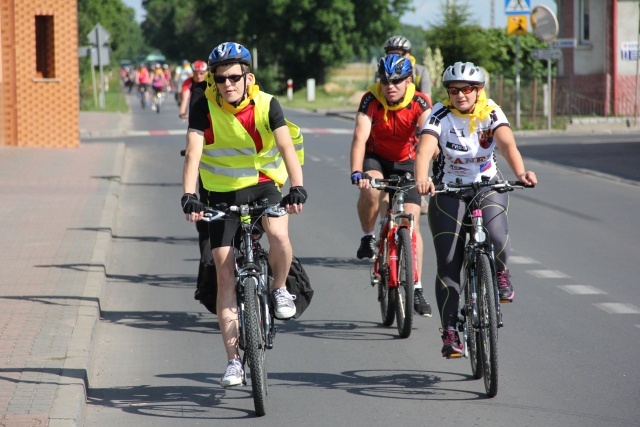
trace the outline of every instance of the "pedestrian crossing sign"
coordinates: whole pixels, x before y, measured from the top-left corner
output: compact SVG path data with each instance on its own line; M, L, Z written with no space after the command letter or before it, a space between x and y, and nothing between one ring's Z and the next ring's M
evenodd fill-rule
M514 15L508 17L507 34L510 35L523 35L527 34L527 15Z
M531 13L531 9L530 4L531 0L505 0L505 15L528 15Z

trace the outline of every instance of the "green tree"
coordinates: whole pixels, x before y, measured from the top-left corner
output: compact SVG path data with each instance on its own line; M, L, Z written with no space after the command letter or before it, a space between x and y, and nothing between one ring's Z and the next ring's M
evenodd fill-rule
M207 56L215 45L224 41L238 41L250 49L257 48L259 66L258 79L268 84L275 80L284 85L285 78L292 78L298 87L304 85L307 78L315 78L319 84L324 83L328 69L358 57L367 58L371 51L370 46L381 45L388 36L397 31L400 17L408 8L410 0L276 0L272 1L238 0L233 3L221 0L143 0L147 18L142 26L147 42L173 59L185 57L189 58Z
M112 50L111 60L113 64L122 59L133 59L136 55L145 50L145 46L140 28L135 20L135 12L132 8L125 6L122 0L78 0L78 39L80 45L87 45L87 35L95 25L99 23L110 33L111 37L108 43Z
M489 46L483 38L483 29L476 23L471 20L469 4L463 0L451 0L442 5L443 14L437 25L432 24L426 34L427 44L432 48L440 48L445 67L459 61L468 61L483 65L486 55L486 51Z

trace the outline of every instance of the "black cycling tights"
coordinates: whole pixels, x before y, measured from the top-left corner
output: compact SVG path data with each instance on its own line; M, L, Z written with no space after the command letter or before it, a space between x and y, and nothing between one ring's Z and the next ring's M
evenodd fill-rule
M437 271L435 290L437 302L443 328L450 326L455 326L457 318L462 265L463 261L465 240L466 235L462 227L462 221L469 221L465 214L465 203L457 198L442 194L438 194L431 198L429 205L428 218L436 253ZM494 246L497 271L506 271L510 248L507 213L509 200L507 193L501 194L492 191L488 191L480 195L484 225Z

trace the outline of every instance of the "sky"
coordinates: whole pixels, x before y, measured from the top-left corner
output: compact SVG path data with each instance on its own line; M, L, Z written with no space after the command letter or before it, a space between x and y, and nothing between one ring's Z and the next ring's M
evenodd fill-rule
M493 1L495 13L494 20L496 27L507 27L507 17L505 13L506 4L510 2L517 2L518 0L467 0L472 17L484 28L489 28L491 24L491 4ZM431 23L436 23L442 16L441 9L446 0L413 0L411 5L415 8L415 12L405 14L401 20L405 24L421 26L425 29L429 27ZM126 5L133 8L136 13L136 18L139 23L143 21L145 12L141 4L143 0L122 0ZM531 9L539 5L549 7L555 14L556 10L556 4L555 0L521 0L523 2L527 1Z

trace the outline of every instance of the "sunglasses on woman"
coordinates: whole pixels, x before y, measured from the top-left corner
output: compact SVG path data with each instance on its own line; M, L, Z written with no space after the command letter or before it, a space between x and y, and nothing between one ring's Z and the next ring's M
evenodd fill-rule
M229 76L214 75L213 79L214 79L215 83L221 84L225 83L227 79L232 83L236 83L240 81L245 75L245 73L238 75L227 75Z
M467 95L474 91L477 88L474 86L464 86L466 87L459 88L453 87L449 87L447 90L450 95L457 95L461 92L465 95Z

